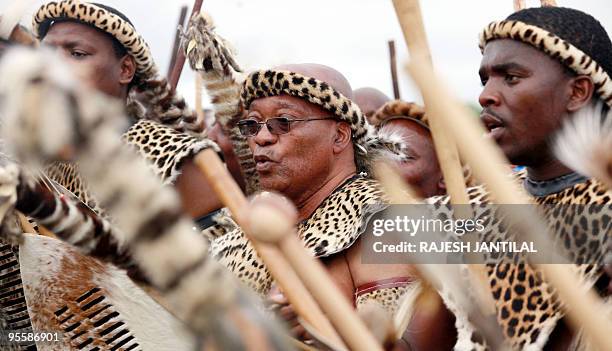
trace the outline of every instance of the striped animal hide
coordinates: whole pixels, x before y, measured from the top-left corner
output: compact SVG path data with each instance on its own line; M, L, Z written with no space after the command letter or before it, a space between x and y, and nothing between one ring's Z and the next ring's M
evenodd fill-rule
M259 182L252 153L249 148L245 137L240 134L235 124L243 114L243 109L240 100L240 88L241 84L238 79L238 74L241 70L234 57L232 50L224 39L215 33L214 25L211 18L203 13L192 18L182 40L184 50L192 69L196 71L201 77L208 94L211 97L217 122L221 125L225 134L229 136L246 182L246 191L248 195L257 191Z
M0 74L4 74L6 84L0 86L0 92L5 99L3 135L13 154L27 165L37 166L50 161L75 160L100 204L109 214L120 230L114 232L118 250L127 250L152 284L165 295L173 311L198 335L211 338L219 349L243 349L245 342L235 337L241 333L233 327L235 319L249 322L267 334L276 347L282 348L283 342L274 325L269 324L250 303L251 299L237 284L233 277L209 257L207 241L193 230L193 222L182 213L178 196L172 189L164 186L150 171L145 161L132 150L121 145L120 134L125 119L119 106L105 97L80 86L75 82L61 60L51 53L17 50L8 53L0 69Z

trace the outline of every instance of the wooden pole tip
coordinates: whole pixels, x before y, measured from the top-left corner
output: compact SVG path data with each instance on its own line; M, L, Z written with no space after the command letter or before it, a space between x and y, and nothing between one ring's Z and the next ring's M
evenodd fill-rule
M280 195L268 192L257 194L251 201L249 215L249 223L252 235L263 242L274 243L280 242L283 238L294 230L294 226L297 221L297 211L294 205L285 198Z

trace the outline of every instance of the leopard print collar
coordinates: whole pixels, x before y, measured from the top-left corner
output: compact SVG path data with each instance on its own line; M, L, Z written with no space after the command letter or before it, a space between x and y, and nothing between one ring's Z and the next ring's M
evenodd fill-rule
M346 249L354 243L362 232L362 220L368 216L368 204L374 205L384 202L383 194L377 182L362 175L355 175L349 179L329 196L308 219L298 224L298 233L306 248L316 257L326 257Z

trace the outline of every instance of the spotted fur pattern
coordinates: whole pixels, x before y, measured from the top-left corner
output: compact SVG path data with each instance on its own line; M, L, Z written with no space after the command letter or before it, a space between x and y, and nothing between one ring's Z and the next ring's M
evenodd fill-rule
M211 99L215 113L215 118L231 141L246 183L246 191L248 195L257 191L259 187L259 178L256 172L253 156L245 137L241 135L235 124L243 115L243 107L240 101L240 85L238 73L242 71L236 61L232 50L227 42L215 32L215 28L211 18L203 13L192 18L186 31L183 35L182 46L189 61L191 68L197 72L201 77L207 92Z
M387 102L376 111L374 113L369 119L370 124L378 126L385 121L397 117L407 117L415 120L423 124L429 129L428 120L425 114L425 109L424 107L412 102L407 102L399 100L393 100Z
M501 327L505 337L515 349L539 350L545 345L556 324L565 314L553 288L547 284L541 273L525 263L518 264L503 263L495 265L487 265L487 270L491 293L495 301L497 320ZM589 210L570 218L565 211L547 210L545 214L545 219L558 240L574 255L580 255L591 262L598 262L601 250L607 239L604 227L610 228L612 221L609 211L600 211L594 216ZM533 198L538 205L556 204L554 205L570 204L577 205L610 204L612 199L612 191L608 190L595 180L588 181L547 196ZM460 350L486 350L487 346L469 321L461 307L456 305L448 295L442 292L441 294L450 310L456 315L459 337L455 349ZM601 268L597 268L592 265L580 265L575 267L582 277L581 285L592 286L602 273ZM483 186L467 189L471 204L490 203L489 195ZM493 241L508 237L498 220L494 219L494 223L487 223L493 230L484 234L482 240ZM449 202L448 196L431 200L440 204ZM519 177L519 181L525 176L522 172ZM587 258L596 255L591 261Z
M218 146L213 142L207 139L197 138L188 134L179 132L173 129L153 121L147 120L141 120L131 127L123 136L123 140L129 145L133 146L137 151L148 163L153 172L162 180L164 184L173 184L180 174L180 170L182 165L185 160L195 157L199 152L205 149L211 148L220 153Z
M355 302L357 309L371 302L375 302L385 310L391 316L395 315L399 307L402 298L411 288L407 285L403 286L380 288L356 297Z
M373 180L360 177L350 181L338 189L327 198L308 219L298 224L297 232L306 249L315 257L326 257L347 249L359 238L362 220L366 214L364 206L368 204L376 204L383 201L383 194L377 182ZM243 282L263 297L267 294L271 286L273 278L243 232L238 228L233 231L217 238L211 244L211 250L220 263L229 269Z
M404 142L397 138L390 140L377 133L376 129L369 124L365 116L357 105L325 82L290 71L260 70L250 74L244 82L241 93L241 98L245 107L248 108L253 100L264 97L275 96L286 94L298 97L323 108L349 124L352 132L352 138L355 148L355 160L359 171L367 171L372 169L373 163L378 157L399 160L404 160Z
M592 78L595 86L595 91L606 104L612 107L612 79L598 63L581 50L565 40L541 28L518 21L505 21L492 22L480 33L480 48L482 52L487 42L497 39L509 39L518 40L539 49L580 75L586 75Z

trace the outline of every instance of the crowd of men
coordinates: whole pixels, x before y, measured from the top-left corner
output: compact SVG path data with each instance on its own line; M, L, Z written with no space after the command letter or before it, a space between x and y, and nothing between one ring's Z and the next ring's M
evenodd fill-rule
M307 252L324 265L336 288L371 328L375 327L365 311L375 304L390 321L404 311L407 299L413 308L406 328L385 339L385 348L397 350L485 350L502 346L523 350L594 350L583 331L568 322L566 307L538 269L526 264L488 264L482 278L495 308L490 321L499 326L502 342L496 345L472 318L468 307L456 304L438 285L438 299L423 299L430 286L415 264L367 264L362 261L364 227L374 204L389 204L390 198L374 175L379 161L389 162L421 203L444 204L450 202L426 106L391 99L375 88L352 89L349 78L333 67L311 63L291 63L253 71L241 78L237 61L206 15L195 14L183 34L181 50L212 98L216 121L208 127L159 73L146 42L123 13L108 6L76 0L63 0L46 3L33 15L32 35L38 44L33 48L12 37L3 38L4 69L36 61L15 62L10 52L28 49L23 55L51 57L59 52L77 87L122 106L124 128L120 137L126 150L135 151L166 189L173 188L178 195L175 208L139 194L139 184L98 200L94 178L75 162L80 149L63 150L64 159L51 159L34 173L28 169L18 146L7 145L0 175L2 234L0 238L0 332L0 345L17 349L141 349L246 348L325 347L326 340L315 333L288 298L237 213L233 213L217 186L200 171L196 155L212 149L223 161L236 184L246 196L272 192L282 195L297 209L296 234ZM556 155L553 140L566 123L594 113L602 128L608 128L612 103L612 42L602 25L590 15L574 9L547 6L523 9L484 28L480 38L482 61L474 70L482 82L480 121L511 164L526 167L512 176L537 205L594 204L604 207L597 220L551 211L544 218L568 251L578 256L599 258L598 262L573 258L593 265L583 273L584 285L595 290L605 304L608 321L612 316L608 300L612 284L602 262L609 254L610 213L612 168L600 160L609 177L580 173ZM205 244L199 256L192 252L170 252L185 236L159 234L180 232L177 220L187 217ZM74 123L56 128L83 128L78 116L87 113L67 105L80 96L61 99L49 94L51 113L70 114ZM486 185L475 180L468 164L463 167L470 204L492 202ZM139 225L128 225L112 211L132 196L140 198L142 208L134 208L131 216L144 218ZM8 334L44 332L59 332L57 342L7 340ZM51 74L20 82L18 74L0 85L32 86L56 78ZM126 169L109 169L106 177L121 179L137 176ZM222 332L231 323L243 342L232 344ZM120 235L133 229L145 244L136 244ZM232 304L253 306L242 318L231 308ZM300 341L292 344L277 340L277 331ZM206 281L194 282L198 270L210 272ZM160 278L166 268L177 271L174 278ZM28 114L27 95L17 108ZM75 141L97 137L78 132ZM221 323L212 322L219 313L229 317ZM271 315L260 315L259 306L266 306ZM174 295L189 284L197 288ZM108 162L89 158L84 163ZM91 234L96 244L83 239ZM465 295L474 289L466 283ZM0 105L5 114L15 112ZM184 267L177 261L191 259Z

